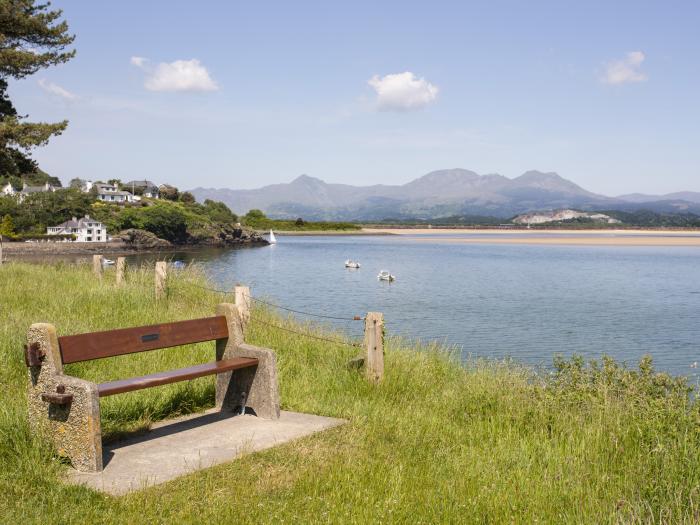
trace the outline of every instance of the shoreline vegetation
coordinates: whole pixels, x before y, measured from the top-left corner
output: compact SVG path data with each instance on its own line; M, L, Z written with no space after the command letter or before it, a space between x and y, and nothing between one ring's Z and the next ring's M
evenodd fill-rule
M101 282L94 278L89 265L11 263L0 266L0 380L4 393L0 411L0 514L7 523L266 522L383 522L392 523L485 522L601 523L696 522L700 511L700 410L686 379L654 371L650 359L642 360L638 368L628 369L609 359L587 364L578 358L557 358L549 369L535 370L511 361L484 360L460 362L450 350L436 345L420 346L393 336L388 318L384 382L374 386L346 365L357 350L344 345L314 340L270 326L346 340L350 336L325 325L304 323L255 307L246 340L275 350L279 368L282 408L347 419L346 425L119 498L60 482L66 465L56 457L47 442L29 432L26 411L27 370L21 353L27 329L34 322L52 322L62 335L210 316L218 302L234 299L203 289L208 283L197 266L170 274L167 300L153 299L153 265L128 268L126 286L116 287L113 271L107 270ZM104 438L110 440L147 429L152 422L210 408L214 400L213 378L203 378L103 399L101 403ZM212 357L211 343L180 349L170 349L67 366L69 374L95 381L105 381L196 364Z

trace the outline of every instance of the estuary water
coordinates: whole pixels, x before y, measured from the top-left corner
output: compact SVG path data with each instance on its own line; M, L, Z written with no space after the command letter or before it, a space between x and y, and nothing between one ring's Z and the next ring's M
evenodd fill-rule
M278 236L278 244L268 247L176 254L175 258L199 263L217 286L229 290L237 281L251 286L253 295L295 309L349 318L370 311L384 312L388 333L427 342L436 341L457 347L465 357L513 358L531 365L550 365L555 354L569 356L575 353L598 360L605 353L634 367L643 355L651 354L658 369L694 377L700 360L700 247L585 246L502 244L463 244L447 241L439 235L394 236ZM330 324L359 338L362 323L328 320ZM377 273L385 268L398 277L393 283L377 281ZM359 270L344 269L344 261L350 257L363 265Z

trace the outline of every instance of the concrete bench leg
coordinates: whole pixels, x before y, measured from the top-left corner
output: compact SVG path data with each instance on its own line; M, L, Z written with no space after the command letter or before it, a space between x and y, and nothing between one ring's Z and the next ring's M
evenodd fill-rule
M52 324L33 324L29 330L27 340L28 348L32 348L37 362L29 363L28 408L30 425L36 432L40 432L53 442L58 454L69 458L76 469L82 471L101 471L103 467L99 399L96 384L77 378L64 375L56 331ZM60 385L65 395L72 395L72 400L64 405L42 399L42 395L55 395Z
M237 370L217 376L216 391L216 406L223 410L241 411L245 408L251 409L258 417L269 419L278 419L280 415L279 391L277 374L276 357L271 350L250 345L243 343L243 326L238 309L233 304L220 304L217 308L217 315L223 315L227 316L229 335L228 339L217 341L217 359L240 357L258 358L259 362L258 366Z

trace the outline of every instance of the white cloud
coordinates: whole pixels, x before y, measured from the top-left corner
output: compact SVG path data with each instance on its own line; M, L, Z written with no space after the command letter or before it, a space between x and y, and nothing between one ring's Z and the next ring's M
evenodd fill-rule
M130 60L131 64L140 68L144 66L148 61L149 60L143 57L133 56L132 56Z
M375 91L377 95L377 106L378 110L397 111L405 111L419 109L435 101L438 93L438 87L430 83L424 78L418 78L411 72L402 72L404 73L391 74L381 77L375 75L367 82Z
M606 66L605 73L601 80L605 83L613 85L618 85L635 82L643 82L647 80L648 76L640 70L642 64L646 58L644 53L640 51L628 52L624 59L609 62Z
M50 82L45 79L41 79L37 81L39 85L45 92L58 97L66 101L70 101L71 102L77 100L78 96L62 87L54 83Z
M160 63L153 67L149 66L148 58L133 56L130 60L131 64L145 71L147 75L144 85L149 91L215 91L219 89L218 85L211 77L207 69L197 59L185 60L179 60L169 63Z

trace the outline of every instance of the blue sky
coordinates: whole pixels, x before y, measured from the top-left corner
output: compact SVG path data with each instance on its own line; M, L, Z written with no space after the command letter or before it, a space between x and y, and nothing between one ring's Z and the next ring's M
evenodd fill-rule
M635 191L659 193L700 188L700 2L495 1L471 2L299 2L55 1L76 36L77 58L10 86L18 110L36 120L70 119L68 131L34 154L45 170L64 179L147 178L188 188L196 186L246 188L290 180L303 173L332 182L401 184L435 169L458 167L514 177L530 169L555 171L590 190L611 195Z

